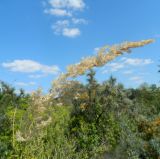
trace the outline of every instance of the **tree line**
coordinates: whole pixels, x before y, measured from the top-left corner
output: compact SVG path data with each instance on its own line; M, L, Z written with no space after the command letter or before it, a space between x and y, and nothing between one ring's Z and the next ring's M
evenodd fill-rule
M113 77L112 76L107 80L99 84L95 78L95 71L91 69L86 74L87 81L86 84L81 83L78 81L73 81L61 90L61 94L45 105L46 110L45 113L41 110L40 104L33 109L31 95L26 93L21 89L18 94L15 89L3 82L0 85L0 158L3 159L17 159L64 159L62 158L69 159L97 159L101 158L120 159L156 159L160 158L160 87L154 84L153 85L143 84L137 88L126 88ZM35 116L37 116L36 123L39 122L39 127L35 127ZM43 121L39 116L39 115L43 116ZM28 133L30 137L26 138ZM23 132L22 135L18 132ZM51 115L52 119L49 118Z

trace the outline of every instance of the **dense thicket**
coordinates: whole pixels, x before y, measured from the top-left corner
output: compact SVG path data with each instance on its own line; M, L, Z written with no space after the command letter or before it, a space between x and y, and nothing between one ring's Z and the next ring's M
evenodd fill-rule
M121 84L117 83L115 78L111 77L106 81L100 84L95 78L95 72L91 69L87 74L87 84L83 84L76 81L70 82L68 87L65 87L59 96L53 99L50 103L52 106L48 108L49 110L45 117L50 116L52 117L52 121L43 127L35 129L35 133L28 139L24 140L17 132L26 130L30 131L34 121L32 114L30 110L31 98L21 90L20 93L16 93L14 89L2 82L0 86L0 158L3 159L13 158L22 159L74 159L97 159L101 158L118 159L158 159L160 156L160 88L155 85L150 85L144 84L136 89L131 88L127 89Z

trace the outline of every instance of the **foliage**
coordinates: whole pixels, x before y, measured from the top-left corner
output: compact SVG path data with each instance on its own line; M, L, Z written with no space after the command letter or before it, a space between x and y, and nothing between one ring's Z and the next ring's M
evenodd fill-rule
M16 130L19 126L19 121L23 115L25 111L28 106L27 102L29 98L29 96L25 94L23 90L22 91L21 89L19 94L16 93L14 88L10 87L10 86L3 82L1 82L0 85L0 150L1 158L6 158L13 154L14 152L14 134ZM18 123L15 125L13 124ZM16 116L15 114L16 111Z
M103 47L96 56L89 57L82 60L77 64L69 66L66 74L62 74L58 79L53 82L54 88L52 88L49 94L44 95L40 89L28 96L22 89L18 94L15 89L2 82L0 84L0 158L5 159L78 159L98 159L102 158L119 159L160 159L160 88L155 85L150 85L144 84L135 89L131 88L127 89L121 84L117 83L116 79L112 76L106 81L102 83L98 83L95 77L94 67L102 66L107 62L124 53L125 51L129 53L131 48L139 47L153 42L153 40L146 40L138 42L128 42L107 48ZM74 80L68 80L68 78L76 77L86 73L88 83L84 84Z
M50 158L59 159L63 158L74 159L106 158L121 159L127 158L132 159L157 159L160 155L160 113L160 88L155 85L142 84L138 89L125 89L122 84L117 83L115 78L112 77L108 80L100 84L95 80L95 71L91 70L87 73L87 82L85 85L78 82L69 83L69 86L64 89L61 96L54 99L48 103L33 103L33 96L26 95L22 90L18 95L14 89L2 82L0 92L0 113L1 117L0 128L0 154L2 158L42 159ZM40 99L40 92L34 95L34 98ZM29 129L31 132L28 139L25 135L29 133ZM39 119L35 121L40 115L44 118ZM18 132L22 133L18 137ZM38 123L40 127L36 127ZM50 118L49 122L46 121Z

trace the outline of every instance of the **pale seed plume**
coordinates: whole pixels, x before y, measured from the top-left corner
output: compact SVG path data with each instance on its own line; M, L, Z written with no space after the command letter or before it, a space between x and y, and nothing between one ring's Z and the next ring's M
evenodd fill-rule
M115 45L110 47L106 46L102 47L98 52L97 55L84 58L80 62L76 64L70 65L67 68L67 72L64 74L60 75L57 79L53 81L53 86L52 91L53 95L54 95L60 91L68 82L67 78L74 78L81 75L85 74L86 71L94 67L100 67L104 65L110 61L121 55L125 53L131 53L131 49L134 48L141 47L148 44L152 43L155 40L151 39L147 39L149 40L145 40L134 42L125 42L119 45Z

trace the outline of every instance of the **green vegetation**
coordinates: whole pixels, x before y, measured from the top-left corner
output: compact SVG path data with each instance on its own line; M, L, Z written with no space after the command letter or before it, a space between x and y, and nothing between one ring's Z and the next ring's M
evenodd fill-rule
M108 80L100 84L95 80L95 71L91 70L87 72L87 84L83 84L76 81L69 83L67 87L64 88L59 96L48 103L47 111L35 111L38 109L37 105L33 106L31 95L26 95L22 89L20 93L16 93L14 89L2 82L0 85L0 158L3 159L97 159L101 158L120 159L158 159L160 155L160 88L155 85L150 85L144 84L136 89L131 88L127 89L121 84L117 83L116 79L112 77ZM35 115L37 112L43 116L43 121L37 115L36 123L38 120L40 127L35 127Z

